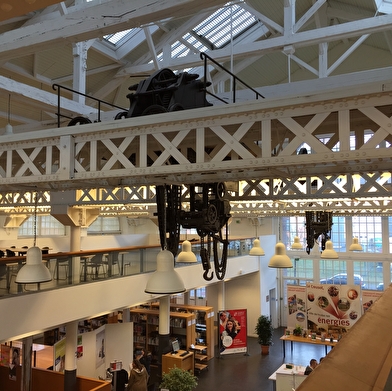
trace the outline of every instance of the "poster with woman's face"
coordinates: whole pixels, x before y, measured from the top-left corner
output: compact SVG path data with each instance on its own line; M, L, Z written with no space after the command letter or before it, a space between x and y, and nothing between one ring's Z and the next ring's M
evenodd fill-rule
M218 313L220 332L220 354L228 354L246 352L247 348L247 314L246 309L241 309L239 310L231 310L221 311Z

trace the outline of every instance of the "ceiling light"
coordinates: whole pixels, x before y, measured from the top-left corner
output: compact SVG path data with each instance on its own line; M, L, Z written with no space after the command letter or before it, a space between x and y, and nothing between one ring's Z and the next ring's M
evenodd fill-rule
M359 242L358 238L354 236L352 244L349 247L349 251L363 251L362 245Z
M256 238L253 243L253 247L251 249L249 253L249 255L256 256L264 256L265 254L265 253L260 244L260 240Z
M291 249L294 250L302 250L303 248L303 246L301 242L300 243L300 238L297 236L295 236L294 239L294 241L292 245L291 244Z
M166 235L165 233L163 241L161 238L161 246L162 250L157 254L157 269L149 278L145 290L146 293L155 294L174 294L183 292L186 290L182 279L174 269L174 257L171 251L167 250ZM158 214L160 212L158 208L163 207L162 215L163 217L163 227L162 232L166 232L167 215L166 217L167 194L164 190L164 202L162 206L161 203L157 203Z
M36 246L36 227L37 213L38 197L36 192L35 195L34 222L34 241L33 246L27 250L26 257L26 262L24 266L18 271L16 278L16 283L25 284L46 282L51 281L52 278L49 269L43 264L42 259L42 253L40 249Z
M173 254L169 251L165 249L160 251L157 256L157 269L150 277L147 283L145 290L146 293L155 294L174 294L184 292L185 290L184 284L181 278L178 274L174 269L174 258Z
M196 263L197 261L196 255L192 252L191 246L191 242L187 240L184 240L182 244L182 250L179 254L176 261L182 263Z
M26 263L19 271L16 278L16 283L23 284L38 283L51 281L52 278L49 270L42 261L42 254L41 249L35 246L28 249L26 255Z
M285 248L285 246L282 242L278 242L275 247L275 255L272 256L269 262L268 267L273 268L292 268L293 266L291 259L287 256Z
M331 240L327 240L325 244L325 248L323 252L322 250L321 257L323 259L337 259L339 258L338 254L333 248L333 244Z

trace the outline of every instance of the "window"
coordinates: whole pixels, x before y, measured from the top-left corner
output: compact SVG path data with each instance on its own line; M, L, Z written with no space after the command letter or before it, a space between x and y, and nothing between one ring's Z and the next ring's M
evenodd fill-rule
M353 261L355 276L361 276L363 280L363 288L373 290L379 290L380 286L383 282L383 262L359 261Z
M117 217L106 217L100 216L88 227L87 232L88 235L93 235L112 234L121 233L120 229L119 218Z
M378 253L382 253L382 231L381 216L353 216L353 236L358 237L359 241L363 248L363 252Z
M334 250L338 252L346 252L346 242L345 221L345 217L341 216L333 216L332 219L333 224L331 228L331 240L333 243Z
M37 216L36 227L36 236L64 236L66 233L65 226L52 216L50 215L43 215L41 216ZM18 236L21 237L34 237L34 216L31 216L19 227Z

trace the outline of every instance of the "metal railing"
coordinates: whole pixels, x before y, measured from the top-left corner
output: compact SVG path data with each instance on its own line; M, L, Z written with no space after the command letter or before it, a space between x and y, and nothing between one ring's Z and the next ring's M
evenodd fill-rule
M97 122L101 122L101 103L110 107L119 109L122 111L127 111L129 110L105 101L86 94L80 92L64 86L62 86L58 84L53 84L52 87L55 92L57 87L57 112L55 113L58 119L57 123L59 128L60 126L60 118L62 117L70 119L72 119L73 118L63 114L61 114L61 90L65 90L85 97L94 101L98 102L98 107L97 109L98 113L98 117Z
M158 244L153 246L136 246L85 251L69 252L62 252L43 254L42 258L51 272L53 281L37 284L16 284L15 279L18 271L25 264L26 256L19 256L0 258L0 299L23 294L45 290L57 289L72 285L91 283L107 279L124 277L137 274L151 272L156 270L156 259L161 248ZM230 241L228 252L229 258L248 254L252 244L252 239L238 239ZM192 249L201 267L200 248L200 242L192 242ZM186 267L190 264L176 263L174 267Z
M257 91L235 75L208 55L202 51L200 54L201 59L204 60L204 88L206 93L223 102L223 103L228 104L228 102L207 90L208 83L207 80L207 72L208 60L214 64L221 69L227 73L232 77L232 103L235 103L236 99L236 90L237 82L239 82L243 85L248 88L255 93L256 101L259 97L262 98L266 98Z

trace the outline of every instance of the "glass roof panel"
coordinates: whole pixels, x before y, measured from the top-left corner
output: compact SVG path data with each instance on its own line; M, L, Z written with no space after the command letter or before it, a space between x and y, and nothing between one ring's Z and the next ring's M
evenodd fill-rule
M231 38L239 35L250 26L257 22L256 17L244 9L239 5L233 4L220 9L215 12L208 18L194 28L193 30L196 34L209 40L215 48L221 48L230 42Z
M391 14L392 12L392 1L390 0L375 0L376 5L377 9L377 12L387 14Z
M111 43L115 45L120 45L122 40L128 39L128 35L130 35L135 29L130 29L126 30L112 34L107 35L103 37L106 40Z

